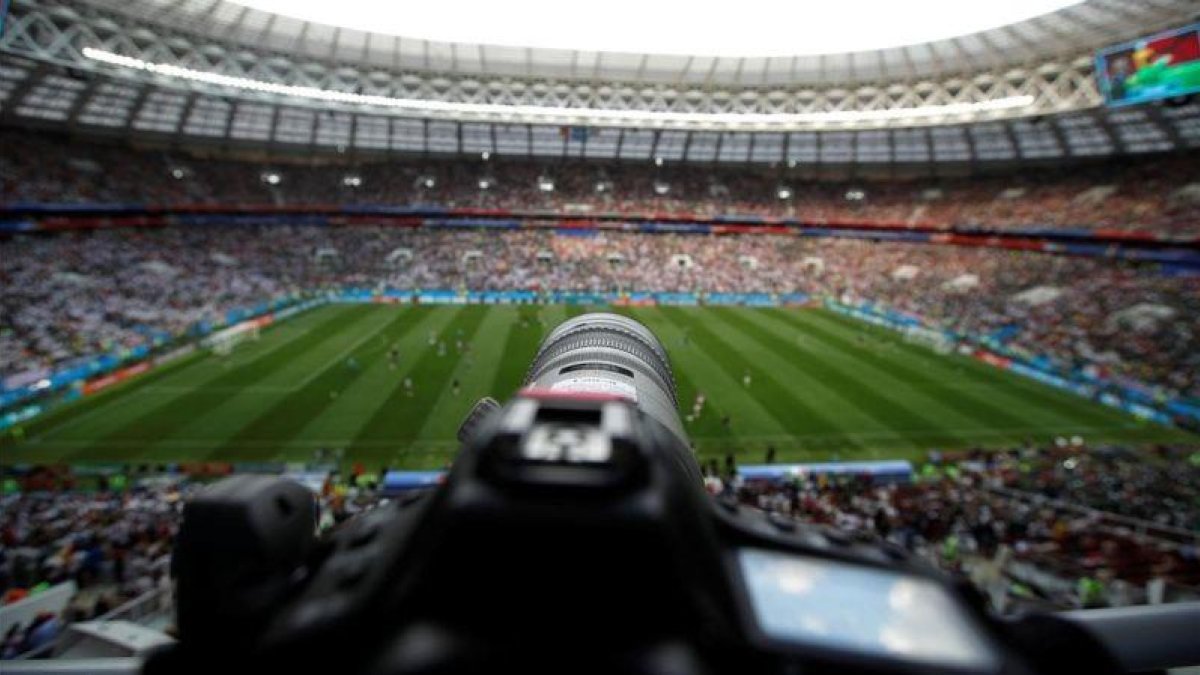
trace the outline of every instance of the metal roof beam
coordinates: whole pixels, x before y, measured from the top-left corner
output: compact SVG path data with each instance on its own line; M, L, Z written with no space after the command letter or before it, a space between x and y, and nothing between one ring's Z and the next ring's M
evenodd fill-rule
M10 120L17 117L16 110L24 103L24 99L28 94L41 80L50 68L47 64L38 63L28 71L26 77L19 82L10 93L5 106L0 112L0 120Z
M1162 105L1150 105L1145 108L1152 123L1163 131L1167 137L1171 142L1174 151L1178 151L1187 147L1175 124L1163 112Z
M191 91L187 95L174 131L177 136L182 136L188 121L199 95L196 91ZM274 127L272 127L272 136L273 138ZM280 106L275 106L277 112Z
M127 134L131 136L135 133L134 123L138 117L142 109L146 104L146 100L152 88L150 84L143 84L136 92L128 110L128 115L125 121L125 130Z
M69 131L74 132L78 129L79 125L78 117L90 99L94 96L95 92L103 78L95 74L91 74L84 89L79 90L67 113L66 124ZM128 123L132 124L132 117Z
M1088 113L1093 120L1103 131L1109 138L1111 145L1118 154L1128 154L1128 149L1122 137L1108 118L1105 109L1101 108L1097 108Z

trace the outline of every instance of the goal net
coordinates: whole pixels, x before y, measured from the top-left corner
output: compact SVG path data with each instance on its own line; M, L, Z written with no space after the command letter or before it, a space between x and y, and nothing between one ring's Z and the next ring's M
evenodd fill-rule
M259 325L252 321L239 324L210 335L202 341L202 345L210 349L215 355L228 355L238 346L248 341L259 339Z
M904 338L907 342L924 346L935 351L940 354L949 354L954 350L955 344L954 340L942 332L915 326L911 326L904 329Z

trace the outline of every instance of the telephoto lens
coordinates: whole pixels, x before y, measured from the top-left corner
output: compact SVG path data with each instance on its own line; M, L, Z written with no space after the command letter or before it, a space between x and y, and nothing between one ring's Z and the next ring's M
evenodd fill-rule
M687 440L677 412L677 398L674 380L665 348L648 328L631 318L611 313L588 313L563 322L546 337L532 363L524 383L528 388L564 394L590 393L620 396L634 402L638 409L670 431L686 448Z

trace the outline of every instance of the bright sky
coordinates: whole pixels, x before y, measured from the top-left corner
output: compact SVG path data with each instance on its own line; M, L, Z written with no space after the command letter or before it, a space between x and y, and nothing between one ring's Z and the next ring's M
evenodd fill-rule
M708 56L788 56L868 50L914 44L977 32L1024 20L1083 2L1079 0L738 0L731 2L712 0L232 0L240 4L316 22L369 31L436 41L597 51Z

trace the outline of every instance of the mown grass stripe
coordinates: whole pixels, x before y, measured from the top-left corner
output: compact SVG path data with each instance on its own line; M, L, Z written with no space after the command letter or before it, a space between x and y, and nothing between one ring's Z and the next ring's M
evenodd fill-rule
M270 459L270 448L255 447L255 442L269 441L286 442L298 435L307 421L317 418L331 404L330 392L342 393L367 370L383 359L391 343L414 329L422 316L429 313L428 307L402 308L392 319L369 334L362 336L363 341L344 359L333 359L327 362L304 387L290 393L270 405L232 435L209 455L209 459L224 460L236 458ZM348 359L354 359L358 368L349 367Z
M294 357L287 367L275 371L256 383L226 391L226 400L203 416L183 424L169 435L148 445L136 459L157 457L176 438L208 438L210 451L221 447L225 442L264 411L273 407L279 402L306 388L332 361L345 364L352 352L365 343L391 320L392 314L382 311L371 311L338 336ZM302 424L300 417L294 416L289 419L296 425Z
M441 334L449 322L460 312L461 308L446 306L419 306L419 312L413 314L414 326L398 339L392 341L398 349L399 357L394 370L385 358L362 370L362 374L335 395L329 391L315 392L330 401L318 417L308 421L300 430L300 437L325 440L324 446L334 448L346 448L371 416L383 407L390 392L401 384L430 349L428 345L428 333ZM385 337L381 348L390 348Z
M144 374L125 381L117 383L90 396L77 399L36 419L26 427L25 431L31 442L36 444L42 434L51 431L60 432L70 424L81 421L84 417L100 413L107 406L119 402L122 406L128 403L130 397L139 394L141 390L166 378L175 376L185 369L201 362L203 354L194 353L176 361L156 367Z
M488 388L489 395L502 403L506 403L522 385L539 345L544 338L566 315L570 314L571 307L549 307L534 305L518 306L518 315L508 328L505 338L501 360Z
M471 347L469 353L461 355L448 377L459 382L459 392L455 392L451 382L444 386L434 408L438 413L429 416L416 435L419 440L433 442L445 442L451 448L457 448L456 436L462 421L478 399L488 393L485 388L493 379L502 361L512 356L503 352L507 341L507 328L518 323L516 307L509 305L498 305L485 307L483 319L476 332L478 337L465 343Z
M744 373L749 372L755 385L747 392L744 388L736 395L753 397L784 429L792 431L826 432L843 447L861 448L861 443L844 435L845 429L837 422L814 408L801 398L773 373L756 363L752 355L740 352L726 340L709 328L705 322L697 320L694 316L678 308L662 308L664 315L677 324L689 328L691 337L716 359L717 365L736 381L740 382ZM723 396L734 396L733 392L723 392ZM738 429L736 419L732 425L736 433Z
M800 356L786 344L780 346L778 338L771 332L766 331L734 314L721 314L720 312L733 312L731 307L712 309L709 325L742 353L754 355L765 370L773 373L781 381L786 381L820 414L832 419L837 418L838 426L850 431L876 431L889 432L892 427L873 418L854 401L841 393L837 388L841 383L836 377L824 382L810 374L807 363L798 362Z
M1129 416L1114 410L1103 409L1100 405L1068 393L1056 390L1013 373L1006 372L957 354L943 356L935 354L929 349L897 339L896 343L902 351L927 368L939 370L949 376L929 383L953 395L956 391L952 384L965 380L1005 386L997 387L994 393L1005 407L1020 410L1023 415L1048 422L1074 426L1090 423L1100 426L1110 426L1117 420L1129 421ZM820 311L807 316L811 321L846 331L865 324L827 311ZM881 335L882 328L870 326L872 334Z
M144 405L161 405L165 402L153 386L165 380L178 383L193 383L199 386L219 376L221 372L212 369L207 350L200 349L178 361L167 364L148 373L114 385L94 395L82 398L50 413L35 422L36 433L28 434L34 442L75 438L93 439L118 427L137 416L145 399L152 399ZM276 348L282 337L298 334L322 312L318 310L299 317L284 324L275 324L262 331L262 341L241 347L229 360L232 365L245 354L256 353L255 348Z
M696 380L695 352L689 340L685 340L684 335L657 312L641 308L616 307L617 312L631 317L645 324L659 339L667 350L676 384L678 400L678 412L691 439L696 446L726 446L733 435L732 430L720 424L721 417L731 413L718 402L706 396L706 402L700 416L690 419L697 396L701 390Z
M873 355L887 362L899 357L895 352L899 345L888 335L880 336L884 341L882 345L877 342L850 344L843 342L832 344L822 340L805 324L798 324L773 311L763 311L756 314L760 322L770 327L781 337L792 336L797 344L797 348L811 354L815 360L840 369L890 399L910 408L918 415L935 422L935 426L960 430L962 434L971 433L972 429L992 429L996 425L945 406L941 399L947 393L941 389L933 390L909 378L897 376L888 370L877 368L875 364L864 360L864 355ZM990 389L995 383L985 383Z
M483 318L483 307L465 307L460 309L443 330L440 339L448 343L446 356L437 356L434 346L427 346L408 373L414 384L413 396L409 396L399 384L394 387L384 402L366 422L350 444L349 452L375 459L384 459L402 452L416 436L419 429L429 415L436 414L433 407L442 388L449 385L445 377L456 358L453 354L453 343L461 328L464 340L471 341ZM375 440L394 444L392 452L370 446Z
M961 378L959 374L934 368L921 369L909 364L909 359L879 356L869 349L858 348L832 331L797 313L779 309L776 315L785 317L795 325L803 327L815 338L831 348L857 357L862 361L889 373L898 379L922 386L926 392L937 396L937 400L946 407L978 421L983 426L993 428L1021 428L1030 425L1026 417L1014 414L963 389L953 389L947 385ZM999 388L1000 383L992 382L993 388Z
M889 396L885 394L886 388L880 386L881 373L872 369L861 374L832 359L824 359L811 350L784 339L779 331L779 325L771 322L761 310L753 309L737 311L727 308L716 310L714 314L744 332L777 356L792 374L792 379L806 391L835 398L844 406L851 407L875 422L874 426L888 430L895 434L897 441L906 442L906 432L933 432L926 442L955 446L964 444L966 439L962 436L940 430L945 426L931 416L922 413L921 408L901 396ZM800 361L795 368L789 362L796 359ZM853 424L853 420L847 419L846 424ZM853 431L866 431L865 427ZM803 372L797 377L796 370Z
M352 328L358 320L368 315L370 307L346 307L334 312L306 333L293 340L285 342L263 353L243 367L230 369L208 383L208 387L198 389L182 395L161 406L151 408L129 423L95 441L83 454L110 459L124 459L137 456L149 444L166 436L187 422L202 416L218 406L227 398L227 394L213 388L248 386L289 365L294 358Z

